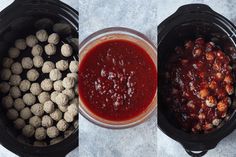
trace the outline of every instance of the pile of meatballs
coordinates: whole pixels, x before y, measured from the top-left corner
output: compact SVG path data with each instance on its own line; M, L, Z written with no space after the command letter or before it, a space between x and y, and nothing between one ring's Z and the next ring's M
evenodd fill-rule
M19 139L25 141L30 140L34 146L45 146L54 144L59 142L70 135L78 126L77 116L78 112L78 98L77 82L78 62L73 55L73 49L71 45L63 41L58 33L50 33L43 29L37 31L34 35L30 35L23 39L17 39L14 44L14 46L9 49L7 56L2 59L1 80L0 84L1 100L1 104L6 110L6 115L8 119L12 121L15 128L20 131Z

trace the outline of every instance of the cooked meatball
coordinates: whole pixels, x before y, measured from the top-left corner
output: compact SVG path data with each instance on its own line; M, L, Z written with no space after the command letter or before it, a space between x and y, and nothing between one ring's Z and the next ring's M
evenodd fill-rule
M18 62L16 62L12 64L11 69L12 73L15 74L21 74L23 70L22 65Z
M49 75L50 79L53 81L60 80L62 78L62 74L58 69L55 69L51 70L51 71Z
M13 102L14 107L17 111L21 111L25 106L25 104L23 100L24 99L18 98L16 100L15 98L14 104Z
M58 34L56 33L51 33L53 34L49 35L48 39L48 43L56 45L57 44L60 42L60 38Z
M53 83L54 90L58 91L62 91L64 88L62 84L62 80L58 80Z
M47 133L48 137L53 138L57 137L59 134L59 130L54 126L47 128Z
M25 126L22 130L22 134L27 137L32 137L34 135L35 131L34 127L30 125L25 125Z
M25 57L24 58L23 57L21 62L23 69L31 69L33 66L33 60L29 57Z
M56 121L60 121L58 120L62 119L62 112L58 109L55 110L55 111L50 114L51 118Z
M8 52L9 57L15 59L13 58L17 58L20 54L20 50L17 48L13 48L13 47L9 49Z
M35 115L38 116L42 116L44 114L43 105L39 103L34 104L31 108L31 112Z
M10 85L6 82L1 82L0 85L0 92L4 94L8 93L10 89Z
M26 105L30 106L34 104L35 104L36 100L36 97L31 93L27 93L23 96L23 100Z
M17 111L16 110L12 108L13 109L9 109L6 114L7 118L11 120L13 120L17 119L19 115Z
M44 61L42 57L40 56L34 56L33 61L33 65L37 68L39 68L43 66Z
M10 68L14 61L13 60L13 59L6 57L4 57L2 61L2 66L5 68Z
M59 110L63 112L67 112L68 110L68 108L67 110L68 106L62 106L58 105Z
M31 85L30 81L26 80L22 80L20 83L19 87L22 92L25 92L29 90Z
M61 54L65 57L70 57L72 55L73 51L72 47L68 44L63 44L61 48Z
M1 80L5 80L5 81L9 80L12 74L11 75L11 70L9 69L3 69L2 68L1 73L0 77L1 75Z
M26 44L30 47L31 47L35 46L38 42L37 38L35 37L37 36L31 35L30 35L26 37Z
M61 92L66 95L67 95L69 100L72 100L75 96L74 90L72 89L66 89Z
M69 68L72 73L77 73L78 71L78 63L79 65L78 61L71 61L69 67Z
M77 83L78 78L78 74L76 73L69 73L65 76L74 78L74 79Z
M69 65L68 66L68 61L64 60L59 60L61 61L56 62L56 68L60 70L60 71L64 71L67 70Z
M29 119L29 124L30 124L36 128L40 127L42 122L40 117L38 116L34 116Z
M25 50L27 46L25 40L23 39L17 39L15 42L15 47L21 50Z
M41 83L41 88L45 91L50 91L53 87L53 82L49 79L44 79Z
M44 62L42 69L43 74L44 73L49 73L52 69L56 68L55 67L54 63L50 61L45 61L47 62Z
M45 139L47 134L46 133L46 129L42 127L38 128L35 130L35 139L40 140L44 140Z
M69 101L68 96L62 93L60 93L56 96L56 100L55 100L57 105L59 105L63 106L67 105L68 101Z
M39 95L42 91L41 87L40 87L39 83L32 83L31 87L30 88L30 92L34 95Z
M48 34L46 30L42 29L38 31L37 30L36 35L37 39L41 42L44 42L48 40Z
M13 98L9 95L3 97L2 98L1 102L4 108L11 108L13 105Z
M78 113L78 106L75 104L70 104L67 109L68 109L68 111L72 116L76 116Z
M20 117L25 120L30 119L28 118L32 117L32 114L29 108L27 107L23 109L20 111Z
M44 103L43 108L46 113L50 113L54 112L55 108L55 107L53 102L49 100L50 101L47 101Z
M51 117L47 115L44 115L42 118L42 125L43 127L47 127L47 128L52 126L53 125L53 121Z
M14 127L19 130L25 127L26 123L25 122L22 118L17 118L14 122Z
M75 84L75 82L74 78L70 77L66 77L64 78L62 83L64 88L69 89L73 88Z
M43 104L47 101L50 100L50 96L48 92L43 92L38 95L38 99L41 104Z
M50 97L53 102L56 103L56 97L58 96L59 92L57 91L53 91L55 92L52 92Z
M19 88L16 86L12 86L14 87L11 87L9 92L10 94L13 98L19 98L21 96L21 92Z
M36 81L38 79L39 75L38 71L34 69L32 69L27 72L27 76L28 80L32 81Z
M55 54L56 52L56 46L53 44L47 44L44 49L46 54L50 56Z
M37 44L38 45L36 45L32 48L31 52L33 56L41 56L43 52L43 50L42 46L41 46Z
M63 132L68 128L69 124L63 119L62 119L58 121L57 125L56 125L59 131L63 131Z
M74 116L70 113L68 111L64 113L64 117L65 121L69 122L67 123L73 122L74 118Z

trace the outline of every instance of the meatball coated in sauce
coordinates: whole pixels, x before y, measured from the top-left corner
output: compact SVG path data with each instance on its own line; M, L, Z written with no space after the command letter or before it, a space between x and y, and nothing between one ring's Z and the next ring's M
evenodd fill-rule
M205 133L211 131L220 124L220 123L226 115L231 102L229 96L233 94L233 81L232 72L230 66L230 58L218 47L212 42L207 42L202 38L198 38L194 41L189 41L185 43L184 48L176 47L176 53L171 56L171 60L167 66L167 75L165 75L165 81L169 83L164 86L165 91L171 99L165 99L168 105L170 110L173 114L181 128L187 132L200 133Z

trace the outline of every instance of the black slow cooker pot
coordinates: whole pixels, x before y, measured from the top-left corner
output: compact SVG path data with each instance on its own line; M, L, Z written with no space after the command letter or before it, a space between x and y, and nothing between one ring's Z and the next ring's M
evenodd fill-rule
M25 36L36 31L40 27L44 28L52 24L52 21L67 24L61 31L61 36L69 40L73 38L78 38L78 12L69 6L63 3L58 0L15 0L12 4L1 12L0 13L0 60L5 56L8 49L14 42L15 39ZM63 157L78 146L78 130L75 130L73 134L72 134L61 142L54 145L50 145L45 147L37 147L24 143L20 142L16 137L17 133L15 129L13 129L12 122L8 121L5 115L5 110L0 106L0 143L5 147L16 154L20 156L29 157ZM71 27L66 27L69 25Z
M170 53L175 53L175 47L178 46L183 45L184 41L190 39L195 39L200 36L203 36L205 39L214 41L218 45L219 45L228 56L230 56L234 64L236 57L236 52L235 48L236 44L236 36L235 38L236 28L231 22L221 15L215 12L209 7L207 5L199 4L191 4L180 7L174 14L169 17L159 25L158 30L158 70L159 74L158 89L159 87L158 96L158 124L160 129L168 136L182 144L182 145L190 156L202 156L210 149L215 148L217 144L225 137L231 133L236 127L235 100L235 96L232 97L232 104L229 110L229 114L227 120L221 123L219 127L213 131L209 133L203 134L194 134L185 132L180 129L176 123L173 117L168 110L167 106L164 101L165 97L169 97L162 92L162 84L164 81L164 75L166 68L168 57L171 57ZM233 71L235 77L235 68ZM231 65L234 67L236 65Z

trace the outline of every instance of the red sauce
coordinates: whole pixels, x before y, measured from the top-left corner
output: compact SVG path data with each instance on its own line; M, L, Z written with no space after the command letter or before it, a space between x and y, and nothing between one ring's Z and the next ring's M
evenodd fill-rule
M150 57L145 50L136 44L125 40L110 40L97 45L88 52L80 63L79 70L79 96L88 109L98 116L108 120L119 121L128 120L139 115L149 106L155 95L157 86L157 73L155 65Z

